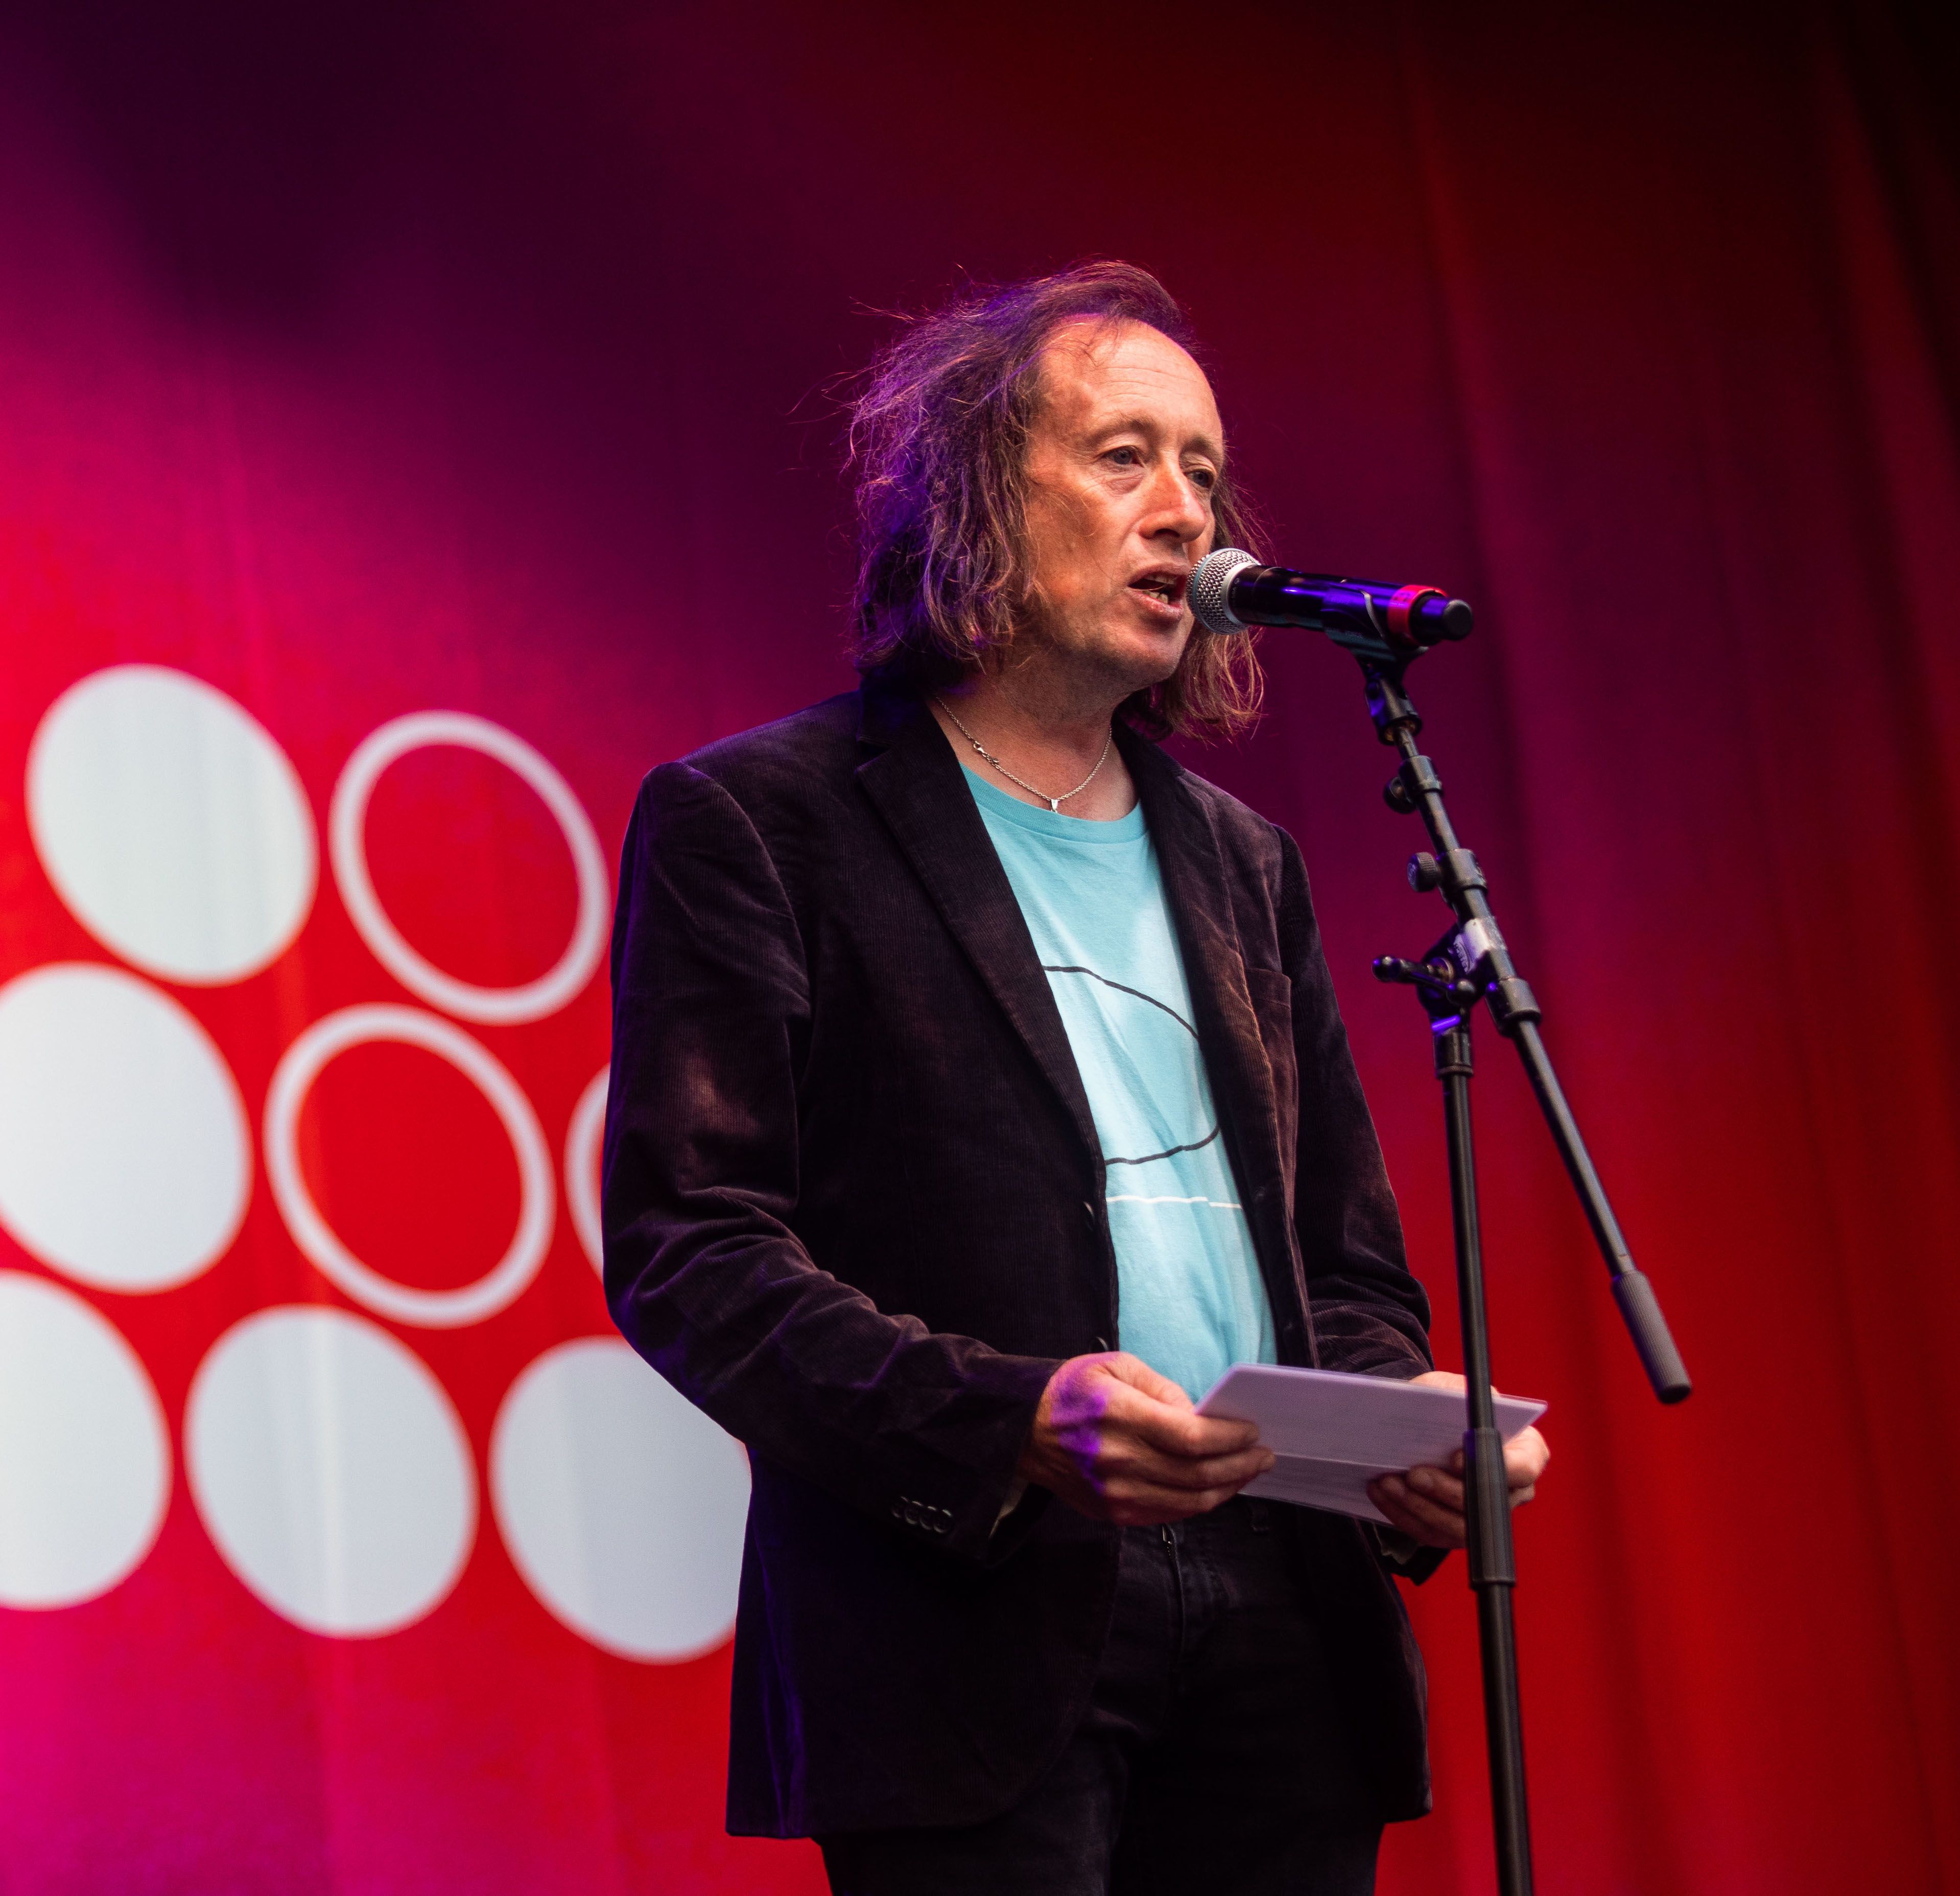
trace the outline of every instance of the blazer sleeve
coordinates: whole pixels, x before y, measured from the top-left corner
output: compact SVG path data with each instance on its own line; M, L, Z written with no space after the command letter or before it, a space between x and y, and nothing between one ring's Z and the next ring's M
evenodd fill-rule
M1300 1096L1294 1212L1310 1310L1323 1367L1406 1379L1433 1367L1428 1342L1429 1302L1421 1285L1408 1270L1399 1216L1339 1012L1298 847L1281 832L1281 941L1293 989L1293 1019Z
M604 1273L608 1304L622 1334L668 1381L759 1455L865 1513L896 1521L914 1538L975 1560L1003 1557L991 1535L1053 1362L998 1353L972 1338L929 1332L916 1318L884 1314L864 1295L817 1267L792 1228L799 1191L799 1059L810 1031L813 1001L801 937L790 903L756 825L724 785L686 764L657 769L644 782L625 845L612 948L614 1030L603 1169Z

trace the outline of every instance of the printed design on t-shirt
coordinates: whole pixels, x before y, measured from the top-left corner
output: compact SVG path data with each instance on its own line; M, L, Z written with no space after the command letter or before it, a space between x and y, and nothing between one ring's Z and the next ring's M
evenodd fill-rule
M1078 964L1042 964L1048 975L1083 977L1144 1005L1122 1016L1120 1027L1100 1009L1077 1012L1068 1006L1064 985L1052 981L1066 1015L1072 1044L1081 1035L1093 1035L1102 1042L1109 1068L1125 1073L1131 1083L1115 1091L1098 1087L1093 1104L1102 1138L1117 1149L1104 1153L1106 1166L1134 1168L1152 1165L1204 1151L1220 1139L1218 1121L1179 1125L1174 1117L1179 1109L1208 1102L1196 1028L1178 1010L1144 990ZM1236 1201L1214 1198L1205 1193L1111 1192L1109 1203L1201 1205L1224 1211L1242 1209ZM1165 1076L1182 1069L1183 1083L1164 1086Z

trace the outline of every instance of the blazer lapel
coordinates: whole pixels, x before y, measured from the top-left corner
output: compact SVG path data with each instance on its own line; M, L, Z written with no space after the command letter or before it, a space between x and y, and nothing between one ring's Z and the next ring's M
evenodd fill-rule
M860 741L882 747L858 770L858 780L912 865L947 926L1071 1117L1099 1174L1102 1157L1093 1120L1061 1018L1024 919L955 754L924 704L867 686L864 690Z
M1243 951L1233 915L1223 859L1209 813L1188 785L1180 765L1119 723L1117 741L1136 785L1156 849L1179 940L1208 1079L1231 1145L1240 1193L1279 1316L1281 1289L1292 1302L1294 1260L1274 1078L1246 983Z

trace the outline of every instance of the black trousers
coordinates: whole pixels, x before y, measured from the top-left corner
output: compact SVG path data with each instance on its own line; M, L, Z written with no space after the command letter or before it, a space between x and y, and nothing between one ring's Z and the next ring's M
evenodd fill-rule
M961 1828L887 1831L819 1838L834 1896L1363 1896L1373 1891L1380 1831L1329 1682L1322 1631L1310 1611L1284 1508L1240 1497L1209 1515L1172 1528L1125 1529L1112 1633L1087 1714L1061 1755L1017 1805L985 1823Z

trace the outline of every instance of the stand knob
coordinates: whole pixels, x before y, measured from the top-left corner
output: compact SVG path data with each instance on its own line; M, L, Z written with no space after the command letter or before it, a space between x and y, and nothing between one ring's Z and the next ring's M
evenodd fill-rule
M1441 870L1436 858L1428 852L1420 852L1411 856L1407 869L1407 878L1411 889L1420 894L1428 893L1440 887L1442 879Z

